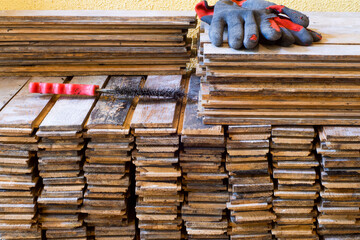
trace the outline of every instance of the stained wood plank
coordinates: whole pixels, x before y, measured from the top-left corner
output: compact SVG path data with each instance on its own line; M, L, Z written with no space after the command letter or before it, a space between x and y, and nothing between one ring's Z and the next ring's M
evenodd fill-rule
M116 128L128 128L130 124L124 125L130 122L130 120L126 120L133 115L128 111L132 108L133 98L123 98L120 96L114 96L103 94L99 99L96 104L90 115L89 119L86 125L86 128L98 128L105 129L111 127L111 129ZM106 89L114 89L117 87L134 87L132 88L140 87L142 77L138 76L132 77L111 77L109 81L106 86Z
M43 121L40 126L40 130L60 130L64 131L69 130L74 130L78 131L82 130L85 121L94 103L96 98L92 97L74 96L61 96L58 100ZM101 87L103 86L108 77L109 76L93 76L89 77L75 77L70 82L76 84L93 84L98 85Z
M23 87L30 78L28 77L20 78L8 77L10 78L2 77L4 78L0 78L0 89L2 93L0 97L0 110L4 107L9 100L14 97L19 90Z
M29 93L28 88L30 82L42 82L57 83L61 83L67 78L61 77L49 77L45 78L41 77L33 77L10 102L6 106L0 113L0 127L7 128L37 128L47 113L50 109L54 102L52 99L55 100L52 95L46 95Z
M188 89L187 102L184 115L184 120L182 132L183 135L223 135L222 126L217 126L207 125L203 124L202 117L197 116L197 106L199 98L200 82L200 78L192 75Z
M253 50L238 51L224 45L223 47L216 47L211 44L204 44L204 57L214 60L234 60L240 58L250 60L265 60L273 57L274 61L278 60L282 61L291 60L300 60L304 61L308 60L319 61L340 61L344 59L351 61L360 61L360 46L356 45L315 45L303 47L300 51L299 46L294 46L289 48L285 48L278 46L268 46L260 45Z
M158 127L165 128L170 127L174 127L176 112L176 108L177 102L174 100L157 100L155 99L150 101L140 100L135 110L131 124L131 127L143 127L147 128ZM148 76L148 77L145 83L144 88L155 89L180 89L180 87L182 76L180 75L170 75L166 76Z

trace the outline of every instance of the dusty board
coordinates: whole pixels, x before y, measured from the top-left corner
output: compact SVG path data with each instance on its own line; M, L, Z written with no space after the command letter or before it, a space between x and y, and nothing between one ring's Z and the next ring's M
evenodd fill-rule
M2 92L1 96L0 97L0 110L4 107L9 100L21 89L30 78L25 78L27 77L23 78L1 78L0 81L0 88Z
M50 102L54 95L46 95L29 93L28 89L29 81L4 109L0 112L0 120L1 122L0 127L11 128L37 128L47 113L50 109L53 102ZM38 82L61 83L67 78L61 77L49 77L45 78L41 77L33 77L29 82Z
M86 124L86 128L98 128L105 129L111 126L111 129L118 128L126 128L125 123L127 118L130 117L128 113L131 107L133 101L130 98L114 97L110 95L103 94L99 99L96 104L90 115L88 122ZM129 87L140 87L142 77L138 76L132 77L111 77L107 85L106 84L106 89L113 89L124 86Z
M94 97L68 96L61 96L58 100L43 121L40 126L40 130L60 130L64 131L69 130L74 130L78 131L82 129L85 119L94 103L95 102ZM99 85L101 88L105 82L108 78L108 76L93 76L91 77L75 77L71 81L71 83L90 84Z
M184 126L182 130L182 135L194 135L198 134L205 135L218 135L222 134L222 127L218 126L204 125L202 121L202 118L197 116L198 102L199 98L198 97L198 93L200 89L200 78L193 75L191 76L188 93L188 98L185 110L183 124Z
M173 127L176 120L175 117L176 112L175 111L177 103L175 100L166 100L168 101L154 99L150 101L140 100L136 108L132 119L131 126L136 128L141 127L150 128L159 127L164 128L169 127L169 128ZM180 89L182 76L180 75L170 75L168 76L148 76L148 77L145 83L144 88L155 89Z

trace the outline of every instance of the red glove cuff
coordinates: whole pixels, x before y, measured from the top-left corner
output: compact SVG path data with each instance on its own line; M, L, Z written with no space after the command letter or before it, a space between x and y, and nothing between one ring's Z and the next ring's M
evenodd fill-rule
M195 6L195 10L197 14L200 19L204 16L213 15L214 11L214 8L213 7L209 7L206 2L207 1L203 1L199 3Z

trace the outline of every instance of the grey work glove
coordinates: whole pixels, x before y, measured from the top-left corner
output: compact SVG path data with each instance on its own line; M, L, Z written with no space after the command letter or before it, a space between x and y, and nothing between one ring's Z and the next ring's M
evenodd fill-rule
M301 45L310 45L314 42L320 41L322 38L321 34L315 32L307 28L309 24L309 18L304 14L298 11L294 10L282 5L278 5L272 2L267 1L263 0L243 0L239 1L235 1L238 5L244 8L251 10L259 10L266 9L270 10L278 16L271 21L275 22L274 25L277 25L280 29L282 33L282 37L279 41L279 45L288 46L294 43Z
M229 32L229 45L237 49L241 47L242 39L246 48L252 48L256 46L257 40L256 30L251 30L249 26L252 20L251 14L245 13L244 10L251 10L256 21L255 25L261 29L260 42L271 44L278 44L284 46L289 46L295 43L301 45L310 45L314 42L320 41L322 37L320 34L305 28L309 25L309 20L307 16L295 10L263 0L243 0L239 1L235 0L229 1L220 0L215 6L218 6L216 12L213 6L209 6L206 1L199 2L195 8L196 11L201 20L211 25L214 18L218 18L216 25L221 27L217 30L213 25L213 32L209 34L212 42L217 46L221 45L222 41L219 35L223 30L222 25L228 25L228 21L232 25L241 24L235 28L233 33ZM243 29L241 26L245 27L245 39L243 31L239 31L235 29L238 28ZM230 34L233 38L230 44ZM253 36L248 32L254 31ZM251 36L249 40L246 36Z
M242 1L237 1L238 3L237 4L242 7L248 9L254 10L269 9L274 11L275 13L280 14L284 14L288 16L290 20L294 23L302 26L306 28L309 24L309 18L304 14L298 11L294 10L282 5L278 5L272 2L271 2L264 0L240 0Z
M212 18L209 33L210 41L216 46L220 46L223 41L223 35L226 25L228 29L228 41L230 48L239 49L244 45L246 49L251 49L258 45L259 37L259 29L264 38L270 41L275 41L281 38L281 31L273 27L269 19L277 17L275 14L271 13L271 10L267 9L256 10L246 9L229 0L220 0L215 4L213 17Z

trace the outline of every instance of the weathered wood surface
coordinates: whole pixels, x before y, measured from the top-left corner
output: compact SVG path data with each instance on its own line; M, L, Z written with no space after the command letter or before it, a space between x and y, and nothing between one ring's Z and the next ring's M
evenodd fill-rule
M274 192L274 211L277 216L275 228L272 229L272 233L279 238L286 237L295 238L301 235L311 238L317 239L318 237L314 229L317 215L315 199L319 196L319 192L321 188L318 179L319 163L316 157L312 153L314 139L316 135L315 131L313 127L296 126L272 126L272 132L271 147L273 171L272 172L273 177L277 182ZM301 232L302 228L311 230Z
M162 11L2 11L0 22L0 49L2 53L0 60L1 76L73 76L102 75L106 74L110 75L169 74L182 74L191 55L191 51L187 35L189 29L196 27L195 11L186 11L180 12L174 11L172 16L170 12ZM129 61L123 59L131 57ZM138 61L143 57L145 61Z
M214 60L234 60L239 58L251 60L260 60L265 61L270 58L274 57L274 60L287 61L345 61L359 61L360 59L359 55L360 49L358 45L319 45L315 44L311 46L301 47L284 48L279 46L267 46L261 45L255 50L240 51L232 49L227 46L221 47L216 47L211 44L204 44L204 57Z
M272 200L271 196L274 188L274 184L270 178L269 163L266 155L269 151L269 142L271 126L267 125L259 125L250 124L246 125L229 126L228 130L226 168L229 173L229 185L230 199L227 203L227 207L231 212L228 234L234 239L241 238L250 238L271 239L271 226L276 217L271 211L272 205ZM257 221L257 225L252 223Z
M29 82L42 82L57 83L61 83L66 79L59 77L33 77L16 95L6 106L0 113L0 127L3 128L31 128L29 129L37 128L46 115L50 109L53 103L51 100L53 99L53 95L46 95L30 93L28 89Z
M44 11L34 10L1 10L2 22L7 24L12 23L18 19L22 20L25 17L35 20L41 20L45 23L48 18L50 21L55 19L71 21L78 22L76 21L82 20L91 19L96 22L100 20L103 20L107 18L120 21L131 22L131 20L136 21L142 21L146 22L148 19L156 21L164 21L166 22L173 18L174 19L181 18L189 20L194 19L196 15L194 11L135 11L105 10L48 10ZM30 21L32 25L34 21Z
M323 187L321 194L321 200L318 206L319 215L318 218L319 225L318 230L319 234L326 239L330 238L334 235L342 238L346 238L348 234L355 234L351 236L356 236L360 233L358 229L356 220L359 209L358 208L359 204L358 195L360 184L358 160L359 154L359 128L355 126L344 127L324 126L319 129L320 144L317 147L317 151L321 155L321 183Z
M40 130L62 130L60 131L74 130L78 131L82 130L84 123L89 112L93 106L95 101L95 97L69 96L61 96L50 111L43 121L40 126ZM107 79L108 76L93 76L89 77L74 77L71 82L75 84L92 84L99 85L101 88Z
M89 117L89 121L85 124L87 129L92 129L94 128L99 129L130 128L130 120L132 116L134 106L132 106L133 102L132 98L125 98L103 94L99 99L96 104ZM139 77L133 76L135 77L111 77L109 81L106 86L106 89L114 89L117 87L140 87L142 77L138 76Z
M0 84L0 88L2 92L0 99L0 108L6 109L2 121L5 127L1 128L0 133L0 185L1 199L0 203L1 213L1 238L10 239L18 238L25 239L41 239L41 230L38 229L37 208L36 198L41 188L37 168L36 154L38 138L33 134L34 130L34 125L38 127L38 122L41 121L51 106L49 103L51 96L39 101L38 105L27 92L27 84L30 78L11 78L4 79ZM59 81L59 78L53 78L54 81ZM28 124L23 127L18 127L22 124ZM26 105L34 102L34 106ZM34 95L36 100L40 97ZM24 100L30 101L26 104ZM11 125L13 119L15 124Z
M160 100L154 99L149 101L140 99L140 100L135 110L131 124L131 127L138 128L138 127L149 128L171 128L175 127L176 117L176 109L177 102L174 100ZM182 76L180 75L170 75L168 76L148 76L148 77L145 83L144 88L155 89L173 89L175 90L180 89Z
M181 210L189 238L214 238L221 239L226 238L227 227L227 220L224 216L224 212L229 196L227 191L227 187L223 182L227 175L224 167L222 154L225 150L225 144L224 131L221 126L204 125L201 118L197 114L200 85L200 78L192 76L188 86L187 98L182 127L182 133L181 140L183 148L179 155L180 164L182 171L182 175L183 188L185 191L185 201Z
M218 126L204 125L201 117L197 116L198 108L199 95L200 85L200 78L192 74L190 81L188 92L188 98L184 115L184 120L182 132L183 135L195 135L199 134L204 135L222 135L222 127Z
M61 96L40 125L38 133L41 140L38 146L42 149L38 152L39 160L39 174L43 178L44 186L38 201L40 209L39 221L42 228L47 230L46 234L49 235L56 229L59 235L70 238L78 237L76 236L86 237L87 233L83 225L84 220L80 215L81 210L80 207L83 201L83 192L86 185L85 178L83 172L84 168L93 170L93 165L89 166L84 166L84 149L86 142L83 137L83 127L98 97ZM69 82L78 83L92 84L99 85L101 89L108 79L108 76L88 76L86 77L75 77ZM87 187L91 188L92 184Z
M25 78L27 77L21 78L16 78L11 77L7 78L1 78L0 81L0 88L2 92L1 96L0 97L0 110L5 106L7 102L13 98L16 94L26 83L30 78Z
M157 239L166 236L171 236L177 239L181 239L181 231L180 204L185 199L181 192L181 170L178 164L179 137L177 131L179 123L182 101L178 101L169 99L150 99L140 98L133 115L131 126L134 130L134 134L136 137L136 150L131 153L136 167L135 181L136 180L135 194L137 195L136 210L136 216L139 221L140 237L145 239L150 238ZM158 89L172 89L176 90L182 87L186 84L181 75L171 75L167 76L148 76L143 88Z
M227 37L224 33L224 44L220 47L216 47L210 43L207 24L201 24L202 31L199 35L200 42L198 54L199 62L197 73L202 77L200 114L203 118L205 124L231 125L246 124L299 125L359 125L359 116L352 115L359 109L357 92L360 58L360 51L359 30L350 28L344 28L343 23L351 21L351 15L355 19L360 18L355 14L343 15L339 13L310 13L310 21L314 16L314 29L324 33L324 39L309 46L292 45L286 48L275 45L260 45L252 50L234 50L227 45ZM259 112L266 112L260 116ZM345 39L340 33L344 33Z

